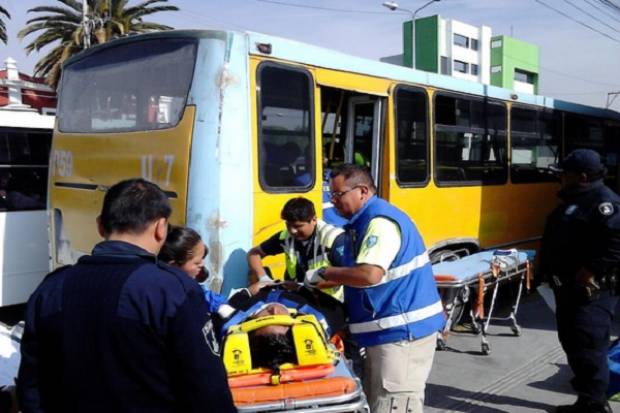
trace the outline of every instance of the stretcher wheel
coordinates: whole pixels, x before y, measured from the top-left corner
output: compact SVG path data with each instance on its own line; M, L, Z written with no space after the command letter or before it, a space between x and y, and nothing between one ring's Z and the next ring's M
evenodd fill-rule
M482 343L481 346L481 350L483 355L489 355L491 351L490 349L490 345L487 343Z
M511 329L515 336L520 336L521 334L521 330L520 326L516 325L514 326L512 326Z
M447 345L445 339L442 337L438 337L437 339L436 346L436 350L438 351L442 351L446 349Z

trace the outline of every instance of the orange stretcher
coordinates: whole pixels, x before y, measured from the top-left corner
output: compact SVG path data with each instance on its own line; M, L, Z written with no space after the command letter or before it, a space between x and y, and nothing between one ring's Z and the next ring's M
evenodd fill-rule
M254 319L229 327L223 341L223 357L233 398L239 412L285 412L307 413L312 412L335 413L341 412L368 413L369 409L359 380L353 373L343 355L342 341L337 338L328 340L324 329L314 315L296 313L292 310L290 315L273 315ZM252 361L252 351L250 347L248 334L255 330L270 325L281 325L290 326L296 354L297 363L284 363L274 370L253 366Z
M470 303L470 312L474 333L481 333L481 352L486 355L490 354L490 345L486 335L491 321L509 321L511 329L516 337L522 333L516 318L521 295L524 286L529 291L531 280L531 263L536 251L498 250L479 252L454 261L441 262L433 265L433 273L443 301L447 319L444 329L438 339L438 349L445 349L447 338L452 326L460 320L466 303ZM514 281L518 282L518 290L513 300L510 313L507 317L493 317L497 295L500 285ZM492 290L491 300L485 300L485 295ZM484 306L487 301L491 301L488 308Z

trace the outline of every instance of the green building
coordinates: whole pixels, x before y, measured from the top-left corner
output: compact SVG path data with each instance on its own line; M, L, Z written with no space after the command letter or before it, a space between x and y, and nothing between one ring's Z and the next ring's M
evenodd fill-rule
M540 55L538 46L507 36L502 35L492 37L491 42L491 84L497 86L525 93L537 94L539 89L539 65Z

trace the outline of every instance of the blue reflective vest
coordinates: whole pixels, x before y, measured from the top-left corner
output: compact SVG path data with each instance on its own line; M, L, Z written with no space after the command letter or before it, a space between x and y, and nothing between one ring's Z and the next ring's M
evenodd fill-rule
M373 218L382 217L389 219L399 226L401 234L401 246L388 270L379 283L365 287L355 287L345 286L345 304L348 310L350 330L354 339L362 346L370 346L425 337L442 329L445 323L444 311L437 289L428 255L421 237L412 221L406 214L382 199L373 196L351 219L345 229L347 233L347 240L345 244L345 262L351 266L356 265L356 259L369 224Z

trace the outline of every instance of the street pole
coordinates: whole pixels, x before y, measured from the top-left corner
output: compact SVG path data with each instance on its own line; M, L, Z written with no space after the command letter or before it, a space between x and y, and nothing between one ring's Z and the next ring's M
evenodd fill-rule
M426 3L420 7L413 11L405 8L401 8L396 2L390 1L384 2L382 5L386 7L392 11L400 10L411 14L412 22L412 37L411 35L412 43L411 47L412 55L412 68L416 70L416 23L415 23L418 12L435 2L439 2L441 0L431 0Z

